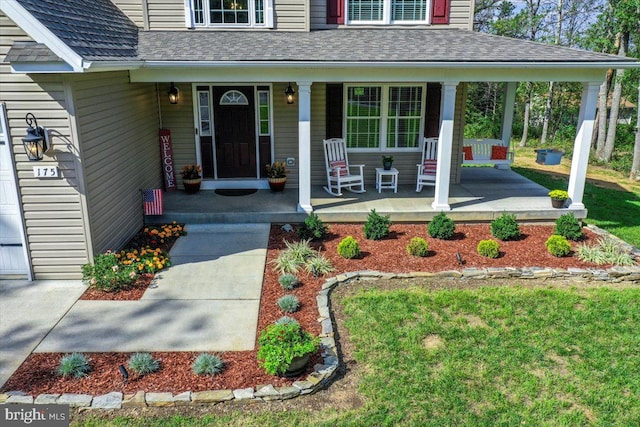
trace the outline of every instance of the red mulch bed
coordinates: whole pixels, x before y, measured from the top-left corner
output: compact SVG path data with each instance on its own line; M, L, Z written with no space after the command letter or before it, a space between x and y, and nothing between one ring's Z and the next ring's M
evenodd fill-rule
M457 224L455 239L443 241L427 237L426 224L393 224L389 238L381 241L371 241L364 238L361 224L329 224L329 237L312 245L325 251L325 256L331 259L336 269L333 274L350 271L373 270L387 272L438 271L477 267L530 267L534 266L560 268L593 266L574 257L556 258L547 252L544 243L552 233L553 226L533 225L520 225L523 236L519 241L500 242L500 258L486 259L475 252L479 240L491 238L489 224L473 225ZM140 390L175 392L254 387L260 384L287 385L299 378L288 379L267 375L258 365L255 351L243 352L226 352L221 355L226 363L226 371L215 377L201 377L192 373L191 364L198 354L189 352L153 353L161 362L162 369L158 372L141 378L132 375L128 383L124 384L118 370L118 365L126 363L129 353L89 353L93 370L89 376L81 379L62 379L56 375L60 353L31 354L3 387L2 391L21 390L31 395L65 392L99 394L115 391L130 393ZM304 273L299 276L303 285L288 293L296 294L301 303L301 310L293 315L303 327L315 334L321 332L317 319L316 295L325 279L311 276ZM265 271L257 330L261 330L284 314L277 308L276 300L286 293L278 283L278 275L268 263ZM273 260L284 246L283 240L296 240L296 233L284 233L278 225L272 225L266 263ZM337 244L348 235L354 236L360 243L362 255L359 259L347 260L337 256ZM420 258L408 256L405 249L411 237L425 237L429 243L430 253L428 257ZM143 283L112 298L119 300L127 299L147 287ZM597 236L586 228L584 242L593 241ZM456 251L464 258L464 265L460 266L455 256ZM321 358L317 356L309 368L308 373ZM149 283L152 277L145 277L143 281ZM88 292L85 299L90 299Z

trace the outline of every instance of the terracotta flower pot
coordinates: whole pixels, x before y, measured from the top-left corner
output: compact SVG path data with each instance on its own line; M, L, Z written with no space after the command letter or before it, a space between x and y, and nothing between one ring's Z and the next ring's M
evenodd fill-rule
M195 179L183 179L183 183L185 190L186 193L190 194L194 194L199 192L201 185L202 180L201 178L197 178Z
M272 192L279 192L283 191L286 183L286 177L281 177L283 178L268 178L269 185Z

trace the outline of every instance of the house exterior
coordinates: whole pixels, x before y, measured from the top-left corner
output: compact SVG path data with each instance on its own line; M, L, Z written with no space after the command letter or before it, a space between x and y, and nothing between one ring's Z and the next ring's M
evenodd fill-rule
M471 32L474 3L470 0L144 0L3 0L0 4L0 128L3 240L0 276L21 275L38 279L79 279L81 265L92 260L94 254L122 246L144 223L140 189L162 187L163 177L158 129L170 129L175 170L192 163L203 165L203 189L248 187L267 188L263 166L273 161L290 159L288 186L298 192L298 209L312 212L311 187L325 184L322 139L333 137L346 138L351 162L378 166L382 154L394 154L401 184L414 184L422 137L439 137L438 168L432 206L436 210L448 210L449 185L460 180L466 84L473 81L508 82L502 139L509 141L517 81L577 81L585 84L569 189L573 207L581 207L598 88L606 69L637 67L638 63L622 58ZM22 145L26 113L32 113L49 134L51 147L40 162L29 161ZM170 104L166 95L173 84L179 89L179 103ZM295 103L287 104L283 93L290 85L295 92ZM365 168L367 183L374 182L374 167ZM42 176L44 169L58 172L56 177Z

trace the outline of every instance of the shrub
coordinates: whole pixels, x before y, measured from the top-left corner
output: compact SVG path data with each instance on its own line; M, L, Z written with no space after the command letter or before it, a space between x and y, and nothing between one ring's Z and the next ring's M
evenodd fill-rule
M488 239L486 240L482 240L478 243L477 248L477 252L481 255L490 258L498 258L499 254L499 243L494 240Z
M327 232L327 228L324 224L314 212L311 212L308 216L298 229L298 236L302 239L309 239L313 240L317 239L321 239L326 236Z
M446 216L445 212L439 212L429 223L427 229L430 236L438 239L449 240L453 238L455 231L455 225L454 221L450 218Z
M258 341L258 347L257 358L267 373L271 375L280 374L284 374L294 358L304 356L317 351L319 344L319 338L315 337L308 332L303 330L298 323L286 323L284 324L273 324L268 326L265 330L261 332Z
M280 276L278 280L283 289L287 290L291 290L295 288L295 287L299 285L299 281L297 277L295 275L287 273Z
M291 323L300 325L299 324L299 323L296 319L289 316L282 316L274 323L278 325L279 325Z
M305 264L308 258L312 257L316 252L310 247L308 238L307 240L302 240L298 242L289 242L285 241L286 249L282 250L276 259L272 261L275 269L282 273L290 273L290 274L298 272Z
M351 236L347 236L338 244L337 251L340 256L347 259L357 258L360 254L360 248L359 244L357 240Z
M330 260L326 258L318 252L314 256L308 259L305 264L305 270L309 273L316 277L328 274L329 273L334 270L334 269Z
M556 225L554 230L554 234L563 236L570 240L576 241L582 238L583 235L582 228L579 221L574 217L573 213L567 213L560 216L556 221Z
M298 298L294 295L286 295L281 297L277 300L277 304L280 308L282 310L287 313L292 313L298 311L300 306Z
M496 219L491 222L491 232L493 236L500 240L506 241L510 240L514 240L520 237L521 233L515 215L511 214L503 213L500 217Z
M85 355L80 353L72 353L64 356L59 360L58 373L63 377L68 377L72 376L75 378L80 378L86 376L90 372L91 368L89 364L89 361Z
M93 263L84 264L82 267L83 280L92 287L109 292L116 291L130 284L136 280L137 274L132 265L124 266L120 264L118 258L115 253L107 252L108 253L96 255Z
M624 249L620 244L610 237L598 238L595 245L591 246L584 244L577 247L577 255L580 260L596 264L633 265L635 264L633 256Z
M222 372L224 368L224 361L219 357L215 355L207 353L201 353L195 360L192 365L193 372L197 375L209 375L214 376Z
M408 254L415 256L422 257L427 257L429 250L428 246L428 242L423 238L419 237L413 237L410 241L406 248Z
M144 375L149 374L155 372L159 369L160 365L158 360L154 359L150 353L144 352L140 352L132 354L128 361L128 365L130 369L134 372L139 375Z
M364 226L364 234L367 239L374 240L380 240L388 236L391 223L390 217L388 215L386 216L379 215L373 208L368 216L367 220Z
M566 237L558 235L552 235L546 240L545 244L547 248L548 252L557 257L563 257L569 254L571 250L571 245L568 241Z

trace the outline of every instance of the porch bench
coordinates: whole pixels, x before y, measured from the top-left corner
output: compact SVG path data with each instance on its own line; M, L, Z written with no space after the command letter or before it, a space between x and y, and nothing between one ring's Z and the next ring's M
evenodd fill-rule
M514 160L514 152L509 150L509 144L497 139L464 139L463 144L463 165L480 165L491 164L500 169L508 169ZM469 150L471 151L471 159L467 158Z

